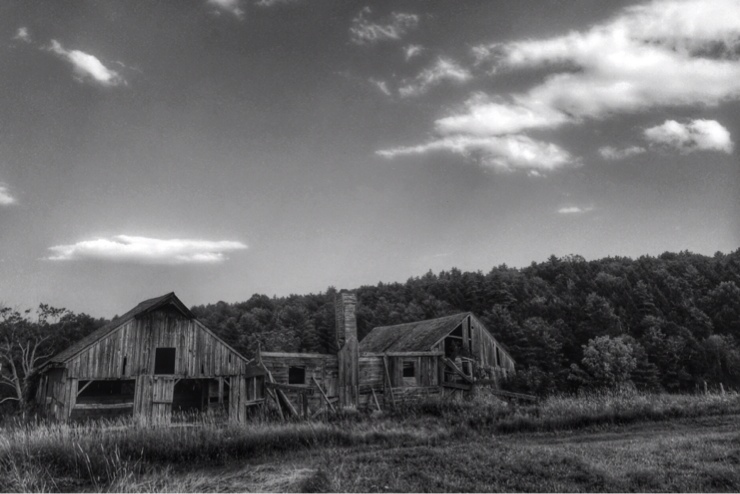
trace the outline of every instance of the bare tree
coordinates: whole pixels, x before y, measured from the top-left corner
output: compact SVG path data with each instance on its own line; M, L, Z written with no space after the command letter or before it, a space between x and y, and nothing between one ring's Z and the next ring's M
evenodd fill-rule
M36 321L31 320L29 315L31 311L27 310L22 314L15 310L6 307L0 308L0 385L13 389L12 394L0 400L0 404L7 401L17 401L21 410L25 410L30 400L29 392L31 387L33 375L44 361L54 353L44 344L52 337L51 326L63 321L61 327L54 328L58 331L64 328L64 316L70 313L65 309L54 308L42 303L36 311Z

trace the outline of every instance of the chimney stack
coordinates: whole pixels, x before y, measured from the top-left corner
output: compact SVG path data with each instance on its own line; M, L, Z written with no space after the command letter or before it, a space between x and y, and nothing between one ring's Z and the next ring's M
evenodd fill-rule
M337 346L340 350L350 338L354 338L357 342L357 326L355 312L357 302L355 294L350 292L342 292L337 294L335 305Z

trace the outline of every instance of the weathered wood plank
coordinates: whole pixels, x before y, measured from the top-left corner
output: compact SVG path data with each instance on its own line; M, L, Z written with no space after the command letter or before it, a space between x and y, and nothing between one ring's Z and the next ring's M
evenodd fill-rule
M270 382L266 382L265 387L272 389L274 389L297 392L303 394L310 395L314 395L314 390L312 387L304 385L293 385L278 383Z

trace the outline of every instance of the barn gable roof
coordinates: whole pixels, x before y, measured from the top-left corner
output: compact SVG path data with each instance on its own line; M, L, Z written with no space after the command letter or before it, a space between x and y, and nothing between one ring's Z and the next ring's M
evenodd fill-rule
M397 352L428 351L441 339L456 329L463 320L472 313L466 312L445 317L391 326L375 327L360 343L360 352L376 353Z
M189 319L196 319L193 314L177 297L173 291L168 294L143 301L131 310L120 316L112 320L105 325L81 339L50 359L45 365L52 363L63 363L96 342L107 336L121 326L131 320L145 313L170 305L174 306L176 310Z

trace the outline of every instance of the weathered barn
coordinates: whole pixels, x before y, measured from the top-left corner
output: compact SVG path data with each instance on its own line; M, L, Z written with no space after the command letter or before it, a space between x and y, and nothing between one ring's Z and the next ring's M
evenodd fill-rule
M133 309L87 336L49 360L40 370L36 398L49 415L63 421L92 417L129 416L160 422L168 422L174 412L210 412L220 414L236 421L245 421L249 408L263 402L264 368L251 363L199 322L173 292L141 303Z
M173 293L145 301L49 360L39 371L36 398L49 415L63 421L97 417L132 416L146 421L169 422L173 414L179 412L215 413L239 422L246 421L250 409L262 404L270 396L281 414L306 415L347 406L379 408L430 395L465 393L477 385L497 386L499 379L514 371L514 361L506 350L472 313L463 313L435 319L373 329L362 341L358 342L355 310L357 302L354 294L343 292L338 295L336 306L336 337L339 350L336 355L300 353L258 352L257 362L249 361L201 324Z
M472 313L463 313L435 319L373 329L362 341L358 343L355 313L356 299L355 294L344 292L338 295L336 307L337 346L340 350L337 355L262 352L258 358L268 373L266 384L271 395L293 413L299 408L316 411L331 409L335 406L359 406L380 407L424 396L463 393L480 384L496 387L500 379L514 372L515 364L509 353Z

